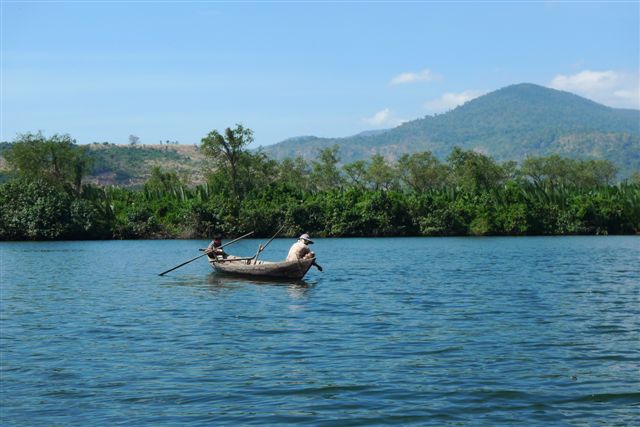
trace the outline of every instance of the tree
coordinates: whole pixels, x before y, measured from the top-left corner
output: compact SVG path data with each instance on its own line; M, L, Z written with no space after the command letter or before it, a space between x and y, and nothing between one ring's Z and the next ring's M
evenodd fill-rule
M475 192L494 188L503 182L507 176L505 170L490 157L484 155L473 151L465 151L455 146L448 158L449 164L452 171L455 184L468 191Z
M384 157L378 154L372 157L366 171L366 177L371 186L375 190L390 190L394 185L396 180L396 176L393 168L385 162Z
M320 191L324 191L332 189L341 188L344 182L343 178L337 166L339 162L338 152L339 148L336 144L334 146L322 149L320 151L318 156L319 160L312 162L312 167L311 178L314 186Z
M88 155L87 148L77 146L75 142L68 134L60 135L56 134L48 139L39 131L37 134L30 133L19 135L5 156L8 163L18 175L28 180L43 179L52 184L69 188L79 195L82 191L82 180L89 172L93 161Z
M604 159L595 160L577 161L574 181L575 185L584 188L613 184L618 170L616 166L608 160Z
M246 147L253 142L253 132L250 128L245 128L240 124L236 124L235 129L226 128L223 135L216 130L212 130L208 135L201 140L201 149L203 153L217 163L217 166L225 171L230 181L232 192L236 198L241 198L238 175L241 161L246 154Z
M358 160L343 166L343 170L347 176L349 183L357 188L362 189L366 188L367 163L363 160Z
M523 176L528 178L535 184L539 184L546 182L552 185L558 185L562 183L566 183L571 172L572 167L570 159L564 158L558 155L551 155L553 156L528 158L524 160L521 169Z
M281 182L292 188L305 191L309 190L308 186L310 173L308 163L301 157L299 156L294 159L286 158L279 164L278 177Z
M260 150L254 153L246 152L242 157L239 166L240 180L240 188L242 195L250 191L257 189L265 188L277 180L278 174L278 162L270 158Z
M133 146L137 145L140 139L138 136L134 135L129 135L128 141L129 139L129 144Z
M579 160L562 157L558 155L552 155L546 157L528 158L524 160L521 170L523 175L536 184L547 183L553 186L564 185L571 185L583 188L611 184L614 180L617 173L617 168L609 160Z
M427 151L413 154L405 154L400 157L396 165L401 182L417 193L423 192L432 189L445 187L449 170L447 166L442 164L432 153Z

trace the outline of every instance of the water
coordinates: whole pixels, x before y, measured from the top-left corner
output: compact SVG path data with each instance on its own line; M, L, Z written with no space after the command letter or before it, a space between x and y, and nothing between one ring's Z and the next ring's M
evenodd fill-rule
M325 272L311 269L304 281L276 284L216 276L202 258L161 278L156 274L195 256L205 241L165 241L1 243L1 425L11 426L304 424L315 425L640 425L640 237L624 237L504 238L319 239L313 247ZM292 239L277 239L264 252L264 259L284 258ZM258 240L244 240L228 248L239 255L254 255Z

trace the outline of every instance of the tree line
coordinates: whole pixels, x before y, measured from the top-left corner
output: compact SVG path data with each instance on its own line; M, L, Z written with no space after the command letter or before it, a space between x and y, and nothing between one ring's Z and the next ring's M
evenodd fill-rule
M284 224L283 235L293 236L305 232L318 236L432 236L497 235L634 234L640 232L640 173L622 182L616 182L616 167L607 160L579 160L554 156L528 158L520 164L513 162L500 163L481 153L454 148L444 162L427 152L401 155L395 163L378 156L341 165L337 146L323 148L312 162L297 157L279 162L247 147L253 142L253 132L240 124L220 132L214 130L203 138L199 147L209 160L206 183L197 185L187 182L174 171L153 167L146 183L139 189L92 185L82 182L92 167L92 161L85 147L77 145L69 135L45 136L41 133L19 135L4 156L12 171L11 179L0 185L0 240L182 238L208 238L219 232L230 237L253 229L257 236L268 236Z

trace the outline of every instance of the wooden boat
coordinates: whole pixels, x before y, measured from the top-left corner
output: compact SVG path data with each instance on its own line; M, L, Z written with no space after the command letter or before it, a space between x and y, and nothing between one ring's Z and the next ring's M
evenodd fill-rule
M279 279L295 279L299 280L303 278L310 268L315 262L315 258L307 259L300 259L292 261L272 262L259 260L255 262L255 257L245 258L230 255L224 259L220 257L216 258L209 257L209 264L218 272L226 274L244 276L250 276Z

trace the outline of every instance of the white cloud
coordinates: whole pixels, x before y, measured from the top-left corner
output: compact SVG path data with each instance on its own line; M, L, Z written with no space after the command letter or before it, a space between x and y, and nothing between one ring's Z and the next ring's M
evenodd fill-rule
M614 85L618 75L612 71L607 71L599 72L586 70L573 75L567 76L561 74L556 76L551 82L550 86L557 89L569 90L588 91L602 89L609 89Z
M364 122L375 127L394 127L399 125L405 121L397 117L393 114L389 108L386 108L383 110L375 113L373 116L363 119L363 123Z
M404 84L408 84L415 83L423 81L431 81L439 79L440 77L431 72L428 68L418 72L408 72L402 73L396 76L391 80L390 84L393 85Z
M613 107L630 108L640 108L640 83L638 73L629 73L610 70L604 71L597 71L585 70L572 75L564 75L560 74L553 78L549 85L552 88L575 93L593 100Z
M458 93L444 93L440 98L426 102L423 108L432 113L436 113L445 112L465 103L484 94L484 91L474 90L468 90Z

